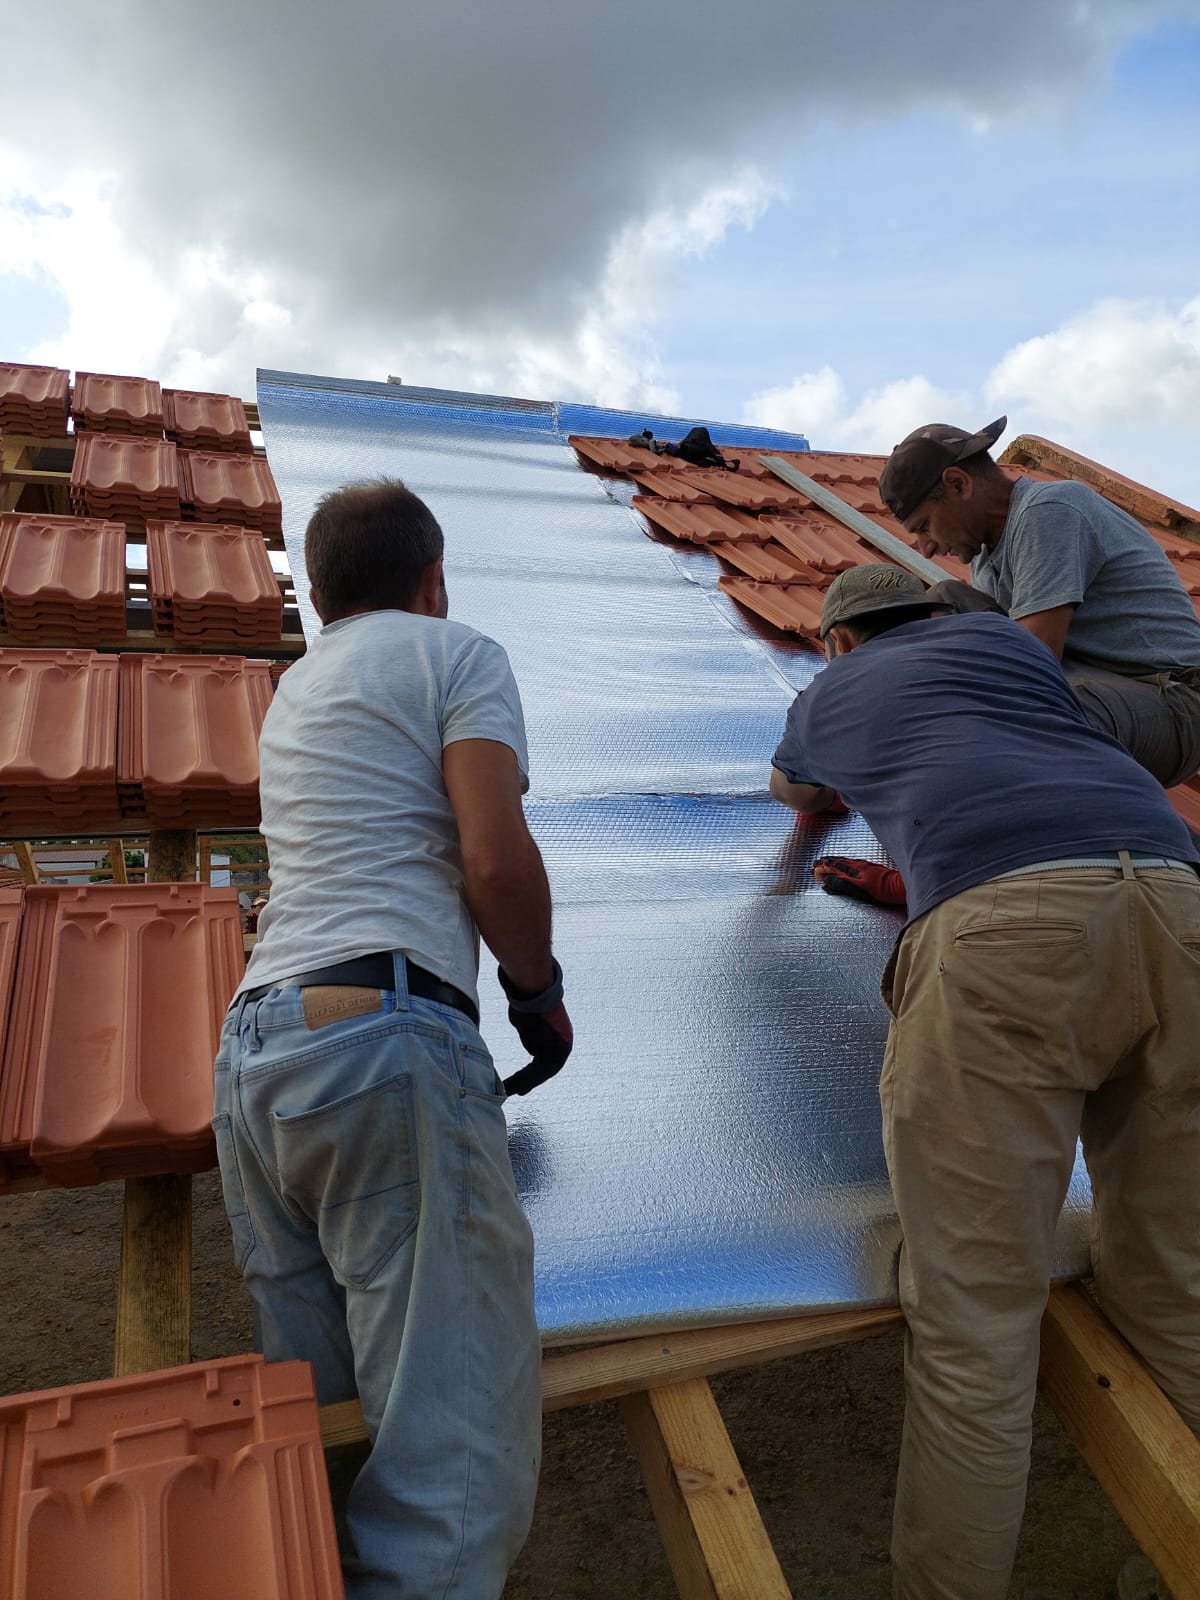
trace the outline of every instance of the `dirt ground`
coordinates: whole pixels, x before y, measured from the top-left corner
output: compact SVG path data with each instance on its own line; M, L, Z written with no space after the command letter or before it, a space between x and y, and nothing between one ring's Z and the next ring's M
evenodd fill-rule
M900 1337L896 1334L717 1377L712 1386L793 1594L806 1600L887 1600L890 1506L901 1419ZM0 1198L0 1392L11 1393L110 1375L121 1201L119 1184ZM533 1532L505 1591L505 1600L673 1600L675 1591L616 1406L608 1404L547 1417L542 1487ZM1029 1502L1012 1595L1070 1600L1105 1600L1132 1542L1049 1411L1038 1402ZM210 1173L194 1181L193 1357L204 1359L251 1349L250 1304L232 1267L217 1179Z

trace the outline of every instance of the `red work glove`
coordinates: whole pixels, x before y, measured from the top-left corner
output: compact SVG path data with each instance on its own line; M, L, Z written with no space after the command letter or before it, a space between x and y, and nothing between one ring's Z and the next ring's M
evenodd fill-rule
M556 1074L567 1061L573 1046L573 1029L563 1002L563 983L561 966L553 961L553 982L542 991L531 995L519 991L502 968L498 968L498 978L509 1001L508 1016L522 1044L533 1058L526 1066L505 1080L503 1086L507 1094L526 1094Z
M888 906L902 906L906 904L906 889L901 875L897 870L864 860L839 856L821 857L814 865L813 874L827 893L847 896Z

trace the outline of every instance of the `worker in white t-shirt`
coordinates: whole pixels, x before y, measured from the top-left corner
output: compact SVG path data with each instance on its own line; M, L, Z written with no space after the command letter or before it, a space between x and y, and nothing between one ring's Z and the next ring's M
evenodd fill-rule
M216 1136L236 1258L257 1305L265 1355L311 1361L322 1404L360 1396L373 1448L349 1495L347 1522L356 1550L345 1566L349 1600L498 1597L530 1525L540 1457L539 1342L533 1307L532 1237L514 1187L503 1108L506 1088L523 1092L561 1068L572 1047L560 970L551 953L551 902L543 863L523 817L527 756L521 704L504 650L466 625L446 620L442 531L426 505L397 481L380 481L327 494L308 523L304 553L322 633L281 680L260 738L262 825L271 863L272 894L259 919L259 941L224 1026L216 1070ZM479 933L498 960L514 1026L533 1060L503 1087L479 1032L476 989Z

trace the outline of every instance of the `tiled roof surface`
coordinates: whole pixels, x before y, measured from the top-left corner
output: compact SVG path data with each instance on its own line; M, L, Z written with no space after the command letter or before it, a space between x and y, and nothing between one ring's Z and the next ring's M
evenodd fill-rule
M0 516L0 628L16 640L34 642L45 639L74 639L87 644L104 637L121 638L126 630L125 557L125 529L121 522L28 514Z
M282 502L266 457L235 455L229 453L180 450L180 492L184 504L199 522L228 524L233 523L254 528L277 539L282 539Z
M69 374L67 370L4 362L0 362L0 428L40 437L63 437L67 434L69 395Z
M573 435L570 442L586 467L633 478L639 490L630 503L659 530L708 548L739 575L722 578L720 588L773 626L816 642L821 593L838 572L854 565L886 559L837 519L773 475L751 452L741 451L737 472L697 467L617 441ZM1011 475L1046 480L1072 475L1082 477L1138 516L1165 551L1200 612L1200 546L1179 535L1200 531L1200 514L1045 441L1023 435L1007 452L1003 463ZM834 452L779 452L773 452L913 548L916 542L882 504L877 483L886 457ZM967 566L951 556L933 558L946 575L967 580Z
M155 631L193 645L216 643L246 647L279 641L282 632L283 598L262 535L254 530L226 525L153 521L147 524L148 567Z
M117 658L85 650L0 650L0 831L19 835L39 828L59 832L102 832L120 823L115 782L117 718Z
M153 439L102 433L87 433L79 436L70 481L71 508L78 514L120 520L142 526L147 518L177 518L180 513L180 473L176 444L161 438Z
M72 413L77 431L92 430L128 435L142 435L161 438L164 420L162 391L157 381L144 378L77 372L72 399Z
M163 389L164 426L167 436L184 448L206 451L229 451L246 454L252 453L253 445L244 406L240 398L219 394Z
M151 1600L202 1600L253 1596L255 1600L341 1600L343 1589L311 1370L305 1362L265 1364L260 1356L243 1356L0 1399L0 1596L8 1600L53 1600L90 1596Z
M0 1163L17 1172L31 1166L59 1185L87 1184L137 1173L199 1171L216 1163L212 1134L212 1061L223 1016L244 967L237 890L182 884L36 886L26 889L15 976L0 1076Z
M131 817L144 815L151 825L165 827L256 827L259 820L257 739L274 689L267 663L230 656L121 655L121 691L117 754L117 786Z

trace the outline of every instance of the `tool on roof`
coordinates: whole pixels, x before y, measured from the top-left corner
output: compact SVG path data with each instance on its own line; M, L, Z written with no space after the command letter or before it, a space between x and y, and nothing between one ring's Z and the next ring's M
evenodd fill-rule
M817 506L840 521L859 537L888 558L929 584L939 582L946 577L945 571L912 549L899 538L868 517L852 508L833 492L779 457L759 456L759 462L783 481L806 496Z

